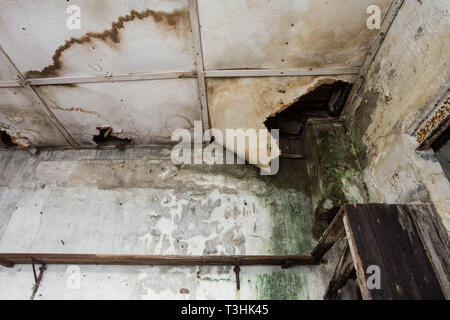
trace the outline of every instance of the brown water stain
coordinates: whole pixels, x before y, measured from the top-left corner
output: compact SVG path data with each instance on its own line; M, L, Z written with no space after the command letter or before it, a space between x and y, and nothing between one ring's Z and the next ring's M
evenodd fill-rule
M81 38L72 38L56 49L54 54L52 57L53 63L40 71L29 71L25 74L27 78L41 78L58 76L58 72L63 66L62 57L62 53L70 48L72 45L90 43L94 38L105 42L110 41L114 43L120 43L120 30L124 28L125 23L130 22L137 19L142 20L149 18L153 19L157 24L164 25L167 29L175 30L177 26L189 20L189 11L186 9L177 9L170 13L159 11L154 11L148 8L147 10L140 12L133 10L127 15L119 17L117 21L113 22L110 29L105 30L102 32L89 32Z

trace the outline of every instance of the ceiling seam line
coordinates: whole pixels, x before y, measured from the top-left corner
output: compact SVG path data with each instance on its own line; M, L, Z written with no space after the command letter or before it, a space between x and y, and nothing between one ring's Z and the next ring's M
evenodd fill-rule
M1 53L5 56L15 70L18 77L20 78L19 82L24 89L30 94L35 103L37 103L40 108L44 113L45 115L56 128L63 136L69 144L73 147L79 147L79 145L70 134L46 104L44 100L34 89L28 82L28 81L6 52L0 44L0 49Z
M57 77L53 78L36 78L26 79L27 83L32 86L51 85L73 84L94 83L104 83L160 80L198 78L196 70L187 72L174 72L152 73L142 73L118 75L98 76ZM303 69L278 69L274 68L268 69L232 69L204 70L204 78L250 77L285 77L290 76L295 77L310 76L353 75L358 75L360 71L360 67L345 67L341 68L323 68L313 69L309 68ZM21 80L0 80L0 88L17 87L23 87L26 83Z
M208 106L206 87L205 72L203 56L203 51L201 39L201 28L198 9L198 4L197 0L189 0L189 12L190 16L191 26L196 64L198 89L201 109L201 116L204 132L210 128L210 120Z
M367 75L387 35L387 34L395 20L404 2L404 0L393 0L393 1L387 12L380 29L372 43L367 54L363 64L361 67L360 72L347 99L346 103L341 114L341 118L346 118L350 108L354 103L365 81Z

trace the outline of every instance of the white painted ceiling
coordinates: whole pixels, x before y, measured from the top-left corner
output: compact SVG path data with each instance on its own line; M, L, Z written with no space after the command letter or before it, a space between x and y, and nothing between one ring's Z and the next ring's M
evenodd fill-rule
M372 4L378 5L386 13L393 0L197 0L200 30L191 27L190 6L195 0L76 0L65 1L43 0L1 0L0 5L0 44L6 56L0 53L0 99L0 130L5 130L21 145L43 147L71 147L69 136L80 147L96 146L91 138L98 133L97 127L111 126L116 136L131 138L136 145L169 142L172 131L177 128L192 128L194 121L202 119L200 96L202 77L197 78L196 54L203 58L204 70L263 69L342 69L361 66L377 31L366 28L367 7ZM205 83L214 83L215 90L208 89L208 102L220 103L219 98L229 99L225 79L218 78ZM66 27L67 7L72 4L81 7L81 30L71 30ZM19 74L26 78L51 78L50 83L70 82L70 85L55 84L19 86ZM247 97L242 101L254 108L258 97ZM258 86L270 86L281 81L257 81ZM195 48L195 34L201 35L201 47ZM126 80L143 79L138 81L120 81L115 77L124 75ZM210 119L220 119L221 114L213 114ZM156 74L157 80L153 79L147 74ZM59 129L55 122L63 126Z

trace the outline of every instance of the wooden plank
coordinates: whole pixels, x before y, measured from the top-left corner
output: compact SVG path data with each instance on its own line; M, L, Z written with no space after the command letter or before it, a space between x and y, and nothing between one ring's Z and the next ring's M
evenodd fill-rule
M346 103L341 114L341 117L345 117L350 108L354 103L359 92L363 84L369 70L387 34L399 11L405 0L394 0L391 5L381 26L380 30L376 36L370 47L367 55L362 65L358 76L349 95Z
M425 246L426 251L440 283L442 289L447 299L450 299L450 245L447 233L440 219L440 218L431 205L415 205L412 207L405 207L408 209L414 220L415 225L422 240Z
M45 264L83 264L106 265L156 265L179 266L232 266L236 265L245 266L265 265L278 266L310 265L315 263L314 259L310 254L300 255L274 256L184 256L136 255L113 255L91 254L60 254L38 253L2 253L0 258L15 264L31 264L33 261Z
M343 217L343 222L349 247L351 254L354 266L355 272L356 270L358 284L361 292L362 297L365 301L371 299L370 293L366 285L365 270L362 263L358 252L358 248L356 245L352 231L348 221L348 218L345 214Z
M403 206L379 204L356 205L348 205L344 207L345 213L344 222L355 267L357 273L361 291L364 299L412 300L445 299L444 295L412 217L409 213L408 206ZM370 289L367 285L367 281L370 276L367 272L369 266L379 266L381 273L381 289Z
M344 226L343 225L342 218L344 211L342 208L337 214L318 242L314 248L311 252L311 255L315 258L317 263L319 263L323 257L336 242L340 238L345 234Z
M330 282L326 292L324 296L324 300L332 300L337 299L338 291L345 286L347 282L355 273L355 269L353 263L352 257L348 243L344 249L340 257L336 266L332 280Z
M203 127L204 132L210 128L208 105L205 77L204 70L203 49L201 39L201 27L199 19L198 9L198 5L197 0L189 0L189 9L190 17L193 39L193 44L195 52L199 96L201 107L201 111Z
M301 131L304 125L300 122L292 119L287 118L277 117L274 124L274 128L278 129L283 132L295 135L298 135Z

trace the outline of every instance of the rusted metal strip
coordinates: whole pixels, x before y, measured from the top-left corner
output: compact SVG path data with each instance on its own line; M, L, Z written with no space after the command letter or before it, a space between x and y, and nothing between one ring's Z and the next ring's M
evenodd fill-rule
M34 298L38 290L43 277L44 273L47 268L48 267L44 264L43 263L39 269L40 271L38 276L36 276L35 267L34 263L33 265L33 270L35 277L35 283L33 287L32 296L31 294L30 300L34 300Z
M91 254L60 254L38 253L5 253L0 255L0 259L6 260L14 264L32 264L34 260L42 264L82 264L105 265L156 265L179 266L236 266L238 260L240 266L251 266L260 265L283 266L308 265L317 263L311 254L275 256L182 256L170 255L166 256L156 255L113 255Z

